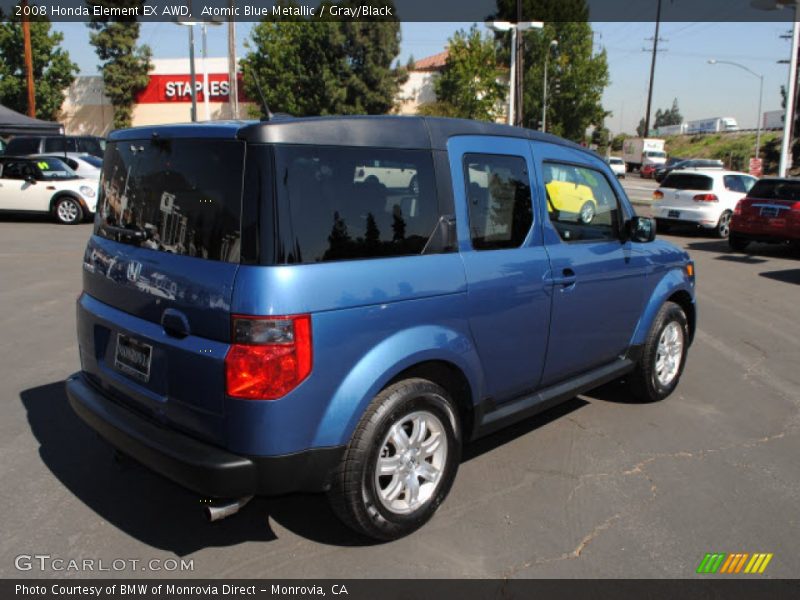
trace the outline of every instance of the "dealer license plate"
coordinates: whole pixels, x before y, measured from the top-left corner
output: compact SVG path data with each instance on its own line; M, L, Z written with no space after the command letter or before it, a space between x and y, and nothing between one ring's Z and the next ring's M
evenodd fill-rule
M115 354L115 368L120 371L140 381L145 382L149 381L151 360L152 354L152 346L139 341L124 334L118 332Z

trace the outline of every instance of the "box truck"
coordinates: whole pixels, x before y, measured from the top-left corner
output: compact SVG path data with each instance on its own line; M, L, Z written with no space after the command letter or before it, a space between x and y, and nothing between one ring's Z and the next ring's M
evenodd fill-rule
M636 170L647 164L658 165L662 164L666 162L666 154L664 150L665 141L663 139L645 138L629 138L624 141L623 146L623 159L626 165L628 171Z

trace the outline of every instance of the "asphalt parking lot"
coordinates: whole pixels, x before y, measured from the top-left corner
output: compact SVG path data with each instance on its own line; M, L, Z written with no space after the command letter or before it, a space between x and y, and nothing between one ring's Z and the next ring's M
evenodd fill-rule
M74 303L80 289L81 256L91 226L59 226L48 221L2 217L0 221L0 326L3 348L0 370L0 493L4 534L0 543L0 574L4 577L157 576L216 577L415 577L691 577L706 552L769 552L775 555L763 577L796 577L800 570L797 535L800 512L800 256L787 249L759 245L751 255L730 254L725 243L694 232L679 232L667 238L688 250L696 262L700 327L677 393L660 404L630 404L621 386L604 387L469 447L450 497L427 527L402 540L380 546L355 536L336 521L322 497L309 495L255 500L231 520L206 524L197 497L137 465L113 460L112 451L70 412L63 389L63 379L79 368L74 333ZM142 561L116 572L78 571L16 570L15 557L37 554L66 559ZM192 560L192 571L142 570L152 560ZM640 186L635 176L625 186Z

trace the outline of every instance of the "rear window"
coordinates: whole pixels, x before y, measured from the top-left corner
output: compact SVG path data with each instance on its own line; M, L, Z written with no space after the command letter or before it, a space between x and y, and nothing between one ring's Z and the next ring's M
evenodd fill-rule
M681 190L692 190L707 191L712 190L713 184L713 179L707 176L691 174L678 174L672 173L665 178L660 187L665 188Z
M279 263L311 263L353 259L377 258L421 254L438 225L440 216L431 151L393 150L373 148L300 146L279 145L274 147L277 200L277 221L280 232L276 258Z
M159 139L127 141L109 144L102 174L95 234L124 243L182 255L238 263L240 254L242 178L244 161L244 144L236 141L193 139Z
M758 180L748 194L749 197L767 200L783 200L800 201L800 180L796 181L792 180L767 180Z

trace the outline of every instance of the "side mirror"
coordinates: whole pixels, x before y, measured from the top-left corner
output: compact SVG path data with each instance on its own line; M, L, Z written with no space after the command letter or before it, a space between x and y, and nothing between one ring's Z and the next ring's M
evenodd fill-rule
M26 183L33 185L37 183L37 182L36 178L32 175L26 175L24 179Z
M634 242L645 243L653 241L656 237L656 223L654 219L649 217L634 216L626 222L626 233L628 239Z

